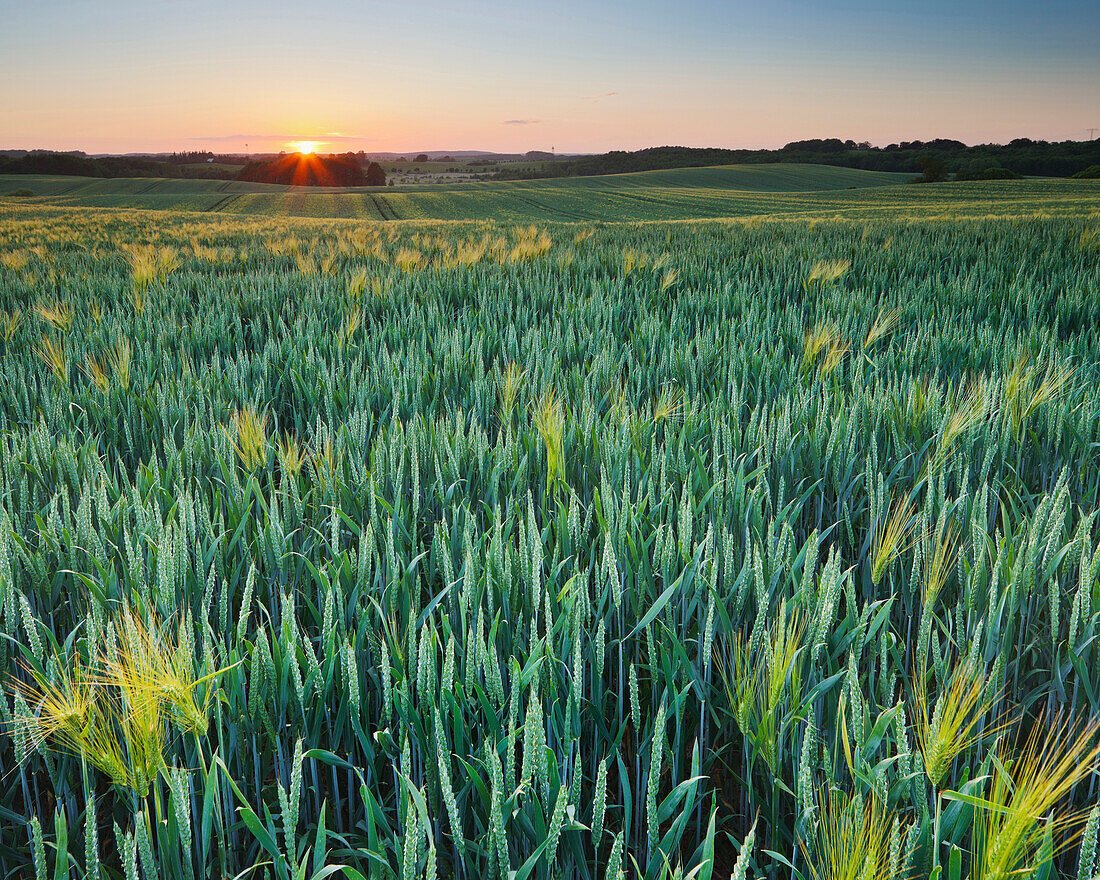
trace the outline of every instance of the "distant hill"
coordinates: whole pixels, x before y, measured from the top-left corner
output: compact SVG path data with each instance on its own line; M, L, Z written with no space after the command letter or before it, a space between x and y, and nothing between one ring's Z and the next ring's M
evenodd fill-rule
M252 162L245 166L237 176L238 181L296 186L339 187L385 186L385 175L379 164L372 162L365 171L357 155L352 153L325 155L291 153L268 162Z

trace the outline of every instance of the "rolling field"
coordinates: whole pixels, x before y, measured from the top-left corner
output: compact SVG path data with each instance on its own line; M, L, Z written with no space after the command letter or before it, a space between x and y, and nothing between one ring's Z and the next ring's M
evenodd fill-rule
M38 197L0 199L0 876L100 880L158 878L591 880L1093 878L1097 865L1100 674L1100 183L1049 181L902 187L840 168L723 168L399 193L311 193L213 181L0 180L0 193L30 187Z
M238 214L356 219L401 220L618 221L677 220L747 216L880 217L1068 215L1095 212L1100 201L1100 186L1092 181L1038 180L907 186L910 176L822 166L754 165L687 169L557 180L444 184L369 190L323 190L237 182L16 176L0 177L0 197L19 189L31 189L35 197L4 200L39 206L128 208Z

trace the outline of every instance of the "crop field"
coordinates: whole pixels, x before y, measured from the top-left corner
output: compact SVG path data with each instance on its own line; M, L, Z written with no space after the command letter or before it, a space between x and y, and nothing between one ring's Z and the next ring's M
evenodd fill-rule
M686 169L551 180L442 184L354 190L290 187L230 181L103 179L18 175L0 176L0 197L5 204L167 210L270 216L388 220L509 220L517 222L686 220L742 216L824 218L972 217L1094 214L1100 201L1100 185L1094 181L1034 180L907 186L910 176L813 165L753 165ZM16 190L31 190L33 197L3 198Z
M40 195L0 200L0 869L3 877L479 880L794 878L809 880L1093 878L1097 867L1100 677L1100 184L1038 181L846 190L857 171L798 169L785 181L678 170L653 187L591 179L386 195L397 216L473 216L467 222L366 222L241 215L249 209L371 217L368 193L300 194L250 184L142 182L153 190L120 194L121 181L2 180ZM587 221L727 211L734 202L768 218L637 223ZM529 223L479 221L506 203Z

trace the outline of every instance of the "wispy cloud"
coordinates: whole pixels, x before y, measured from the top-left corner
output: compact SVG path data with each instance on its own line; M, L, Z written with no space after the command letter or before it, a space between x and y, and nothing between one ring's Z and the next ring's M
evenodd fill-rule
M597 102L604 98L608 98L618 95L617 91L611 91L598 96L584 96L579 99L583 101Z
M324 134L311 135L298 133L296 134L238 134L211 136L198 136L187 138L191 141L214 142L225 142L244 141L260 143L264 142L311 141L320 143L337 142L363 142L379 140L376 138L356 135Z
M511 120L506 120L501 123L503 125L529 125L538 124L542 121L539 119L509 119Z

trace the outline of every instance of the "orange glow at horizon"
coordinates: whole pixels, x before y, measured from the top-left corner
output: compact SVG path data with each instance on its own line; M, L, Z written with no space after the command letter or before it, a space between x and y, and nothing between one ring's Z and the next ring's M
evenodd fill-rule
M313 154L318 146L317 142L309 141L300 141L291 144L295 149L295 151L306 155Z

